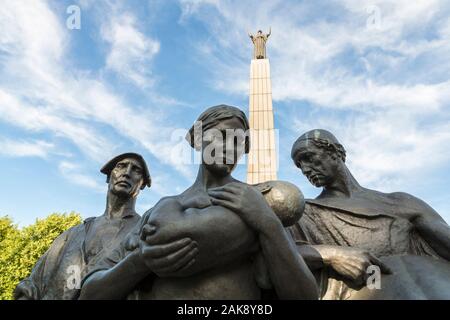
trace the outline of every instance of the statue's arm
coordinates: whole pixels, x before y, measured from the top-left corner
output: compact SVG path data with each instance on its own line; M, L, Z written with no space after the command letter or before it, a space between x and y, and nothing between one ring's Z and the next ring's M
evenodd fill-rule
M15 300L40 300L41 298L40 292L37 286L33 280L33 276L28 276L30 277L26 278L19 283L16 287L13 294Z
M295 224L287 228L292 238L296 244L298 253L302 256L309 268L314 271L326 267L328 262L331 260L330 254L334 252L337 246L331 245L319 245L311 243L311 235L320 232L314 228L314 221L310 219L307 214L303 214L302 218ZM307 205L305 208L305 212L311 208Z
M284 228L280 220L264 198L260 191L254 187L240 183L230 183L222 187L211 189L208 192L211 197L212 204L220 205L229 209L244 221L251 228L257 233L260 247L265 261L272 285L280 299L318 299L318 290L315 279L302 257L298 254L296 246L293 240Z
M367 268L372 265L377 265L383 274L388 274L393 273L391 269L373 254L363 249L355 247L349 247L333 245L314 245L302 244L297 246L298 252L304 259L309 268L314 271L323 268L330 268L342 276L354 282L354 284L359 285L363 284L367 275Z
M323 268L325 265L324 260L321 254L320 253L320 248L326 246L315 246L313 245L304 244L300 245L297 245L297 250L298 252L302 257L305 261L308 266L311 270L315 270Z
M184 238L192 239L197 245L198 253L193 263L188 267L168 273L156 273L161 277L187 277L234 261L246 255L254 253L259 248L256 239L256 233L247 226L243 220L231 211L219 206L213 206L207 194L201 194L194 197L169 197L161 199L146 218L144 223L150 226L155 226L156 231L152 235L142 238L149 245L159 245Z
M189 238L178 238L174 241L168 241L158 245L151 245L139 238L137 231L142 228L147 236L151 236L156 232L156 228L150 226L144 223L152 211L148 211L141 219L141 221L125 240L107 256L97 264L92 266L83 280L79 299L123 299L135 289L136 285L149 276L154 275L158 276L171 273L188 268L193 264L198 253L197 244Z
M44 274L46 267L46 262L52 247L50 247L39 259L33 268L30 275L26 278L21 281L16 287L13 294L15 300L42 300L42 295L41 291L43 287L44 283Z
M127 295L133 291L136 286L140 282L151 273L149 269L138 255L139 255L138 250L132 252L120 261L110 269L98 270L91 273L84 279L81 290L79 300L97 300L101 299L110 300L117 300L126 298Z
M318 290L315 279L301 255L297 254L297 249L295 244L285 231L281 223L277 220L273 220L271 223L267 223L261 230L259 234L260 243L262 251L270 276L271 281L279 298L282 299L318 299Z
M76 240L73 238L77 236L80 225L78 225L67 230L57 237L52 243L48 249L39 259L33 268L29 276L18 284L14 291L14 299L19 300L42 300L46 294L46 285L53 275L57 272L64 249L68 246L70 242Z
M407 201L406 205L409 209L412 205L412 211L417 212L417 215L412 220L413 225L422 237L436 252L439 255L443 258L450 261L450 227L440 215L436 211L423 201L408 194L403 194L404 198L404 201Z
M377 265L380 269L382 273L388 274L393 271L372 253L361 248L355 247L342 246L321 240L321 231L316 227L316 222L307 212L311 207L307 205L303 217L293 226L288 229L296 243L298 252L303 258L310 269L314 271L324 268L328 268L332 269L339 274L352 281L356 284L360 284L364 281L367 274L367 267L371 265Z
M242 219L232 212L223 208L210 208L200 212L192 212L188 210L184 212L185 217L168 223L157 230L154 236L147 238L151 245L164 243L185 237L191 238L198 245L198 254L193 264L187 268L163 275L165 277L183 277L190 276L217 266L227 264L244 255L252 253L257 250L256 234L242 221Z

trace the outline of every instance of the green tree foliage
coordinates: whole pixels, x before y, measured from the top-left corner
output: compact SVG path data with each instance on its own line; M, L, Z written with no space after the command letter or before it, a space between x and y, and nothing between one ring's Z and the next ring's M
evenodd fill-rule
M81 223L82 221L81 216L75 213L65 214L54 213L43 219L37 219L35 223L20 230L8 216L4 217L0 217L0 300L12 299L14 289L19 282L30 274L33 267L39 258L44 254L56 237L71 227Z

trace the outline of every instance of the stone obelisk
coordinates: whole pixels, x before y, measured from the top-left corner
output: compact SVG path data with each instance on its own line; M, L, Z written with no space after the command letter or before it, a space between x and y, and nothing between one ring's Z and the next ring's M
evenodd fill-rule
M271 33L265 34L260 30L256 35L249 35L254 45L254 53L251 62L250 71L249 114L251 143L250 152L248 156L247 183L254 184L266 181L277 179L277 164L275 140L274 121L272 99L272 91L269 60L266 55L266 42Z

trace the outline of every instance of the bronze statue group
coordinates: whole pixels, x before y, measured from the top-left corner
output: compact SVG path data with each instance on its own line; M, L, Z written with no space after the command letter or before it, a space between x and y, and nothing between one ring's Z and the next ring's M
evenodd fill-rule
M293 163L314 186L323 190L317 198L304 201L301 192L289 182L271 181L255 186L234 179L231 174L240 158L249 151L250 141L248 136L243 138L244 145L225 143L223 139L203 139L209 129L224 133L230 130L248 131L249 125L244 112L235 107L221 105L209 108L201 114L202 132L196 136L192 127L187 136L188 143L202 154L213 145L214 149L232 152L234 161L203 161L193 184L179 195L164 197L141 217L135 210L135 203L140 191L151 186L150 173L143 157L135 153L121 154L109 161L100 171L107 176L108 189L105 213L101 216L88 219L60 235L36 264L30 276L22 281L15 290L15 299L330 299L450 299L450 228L437 212L421 200L402 192L384 193L362 187L353 176L346 165L346 151L333 134L325 130L312 130L301 135L293 145L291 155Z

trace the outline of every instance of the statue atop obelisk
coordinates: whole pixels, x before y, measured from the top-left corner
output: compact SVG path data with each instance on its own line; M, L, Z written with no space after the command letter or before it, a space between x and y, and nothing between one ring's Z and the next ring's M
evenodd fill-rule
M252 41L254 45L254 50L253 59L265 59L266 57L266 43L271 33L271 29L268 34L264 34L261 29L259 30L256 35L249 34L249 36Z
M270 75L270 67L269 60L266 53L266 44L271 31L266 35L260 30L254 35L248 34L254 45L253 58L251 61L250 74L249 110L251 142L250 152L248 158L247 183L254 184L270 180L277 180L277 164L274 125L274 120L272 104L272 91Z

